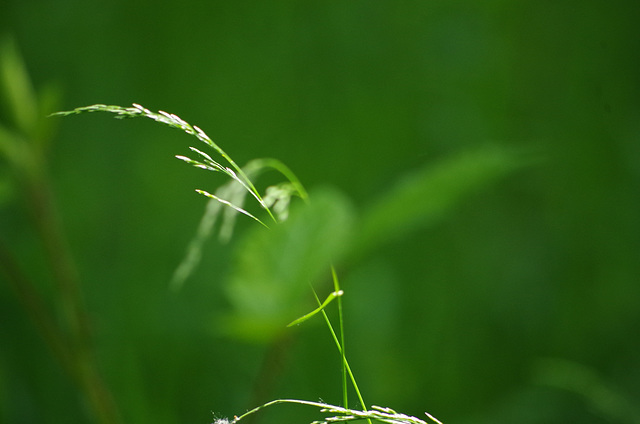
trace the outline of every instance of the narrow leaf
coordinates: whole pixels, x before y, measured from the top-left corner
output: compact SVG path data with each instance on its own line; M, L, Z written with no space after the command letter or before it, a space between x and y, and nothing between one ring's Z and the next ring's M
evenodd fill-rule
M311 312L293 321L286 326L289 327L297 325L309 319L315 315L320 312L332 301L336 298L343 295L345 293L341 290L339 291L330 293L329 295L322 304Z
M196 192L210 198L214 199L223 204L255 220L264 226L268 228L269 227L259 219L252 214L238 206L235 205L230 202L215 195L202 190L197 189Z

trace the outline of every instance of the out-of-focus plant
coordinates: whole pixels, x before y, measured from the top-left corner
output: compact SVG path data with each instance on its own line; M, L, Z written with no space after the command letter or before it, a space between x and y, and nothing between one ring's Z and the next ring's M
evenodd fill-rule
M9 201L23 201L28 212L31 225L43 247L44 258L51 281L33 281L10 247L4 235L0 235L0 269L28 315L62 367L80 388L98 422L105 424L115 424L120 422L119 414L108 388L103 382L92 344L88 314L85 307L79 278L71 252L68 248L64 231L58 217L47 167L47 155L54 130L55 120L47 119L47 115L57 108L57 91L53 85L37 92L32 85L21 56L13 39L9 36L0 39L0 208L9 207ZM49 283L53 288L54 299L47 299L43 293L43 287Z

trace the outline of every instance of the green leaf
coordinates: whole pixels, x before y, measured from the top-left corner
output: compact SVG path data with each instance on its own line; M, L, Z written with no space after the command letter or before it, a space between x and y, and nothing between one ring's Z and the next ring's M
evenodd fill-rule
M492 147L470 152L463 153L431 166L426 167L404 177L392 191L382 197L371 207L363 218L358 247L358 254L391 239L398 239L416 228L435 224L470 194L504 177L522 165L522 162L515 154Z
M341 257L350 243L353 220L353 213L350 205L342 195L335 191L324 190L312 194L310 204L298 204L293 208L287 221L270 229L255 227L246 234L237 251L235 267L226 289L233 311L226 324L225 331L238 337L258 341L269 340L283 330L290 321L306 309L309 285L328 272L331 263Z
M24 63L16 45L12 38L8 37L3 37L0 41L0 100L2 100L2 108L8 116L8 122L4 122L4 124L14 129L18 130L25 135L32 135L36 126L39 109L37 99Z
M268 226L262 222L259 218L256 217L252 214L239 206L232 203L222 198L215 195L199 189L195 191L207 197L215 200L232 209L249 217L253 219L264 226L268 228Z

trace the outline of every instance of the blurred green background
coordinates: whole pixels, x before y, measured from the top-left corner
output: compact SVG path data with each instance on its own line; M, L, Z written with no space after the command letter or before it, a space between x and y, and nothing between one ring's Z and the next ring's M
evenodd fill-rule
M177 132L140 120L115 121L103 115L41 119L46 113L97 103L128 105L134 102L176 114L203 129L241 164L255 157L276 157L288 164L308 188L329 186L343 193L361 215L408 174L469 150L490 146L518 151L532 164L470 194L438 219L372 249L340 270L345 296L348 355L366 401L424 418L425 410L447 423L640 423L640 46L638 1L488 1L200 2L3 0L0 4L0 33L15 43L41 99L59 98L42 106L37 125L54 127L44 159L48 181L85 296L98 366L125 423L208 423L216 416L231 416L281 396L340 403L340 363L326 328L311 322L293 330L285 341L252 343L220 334L218 321L229 307L223 291L235 245L208 242L202 263L180 292L170 291L169 283L207 203L193 189L213 190L224 179L186 166L172 156L187 153L192 140ZM51 271L28 208L28 186L4 155L0 167L0 229L5 271L0 274L0 417L1 423L98 422L85 395L64 371L38 333L10 283L6 264L13 263L38 287L52 311L58 310ZM259 415L257 423L291 423L320 418L315 411L282 405ZM1 121L3 132L39 138L13 116L5 88ZM254 223L240 219L240 235ZM10 87L20 81L4 73Z

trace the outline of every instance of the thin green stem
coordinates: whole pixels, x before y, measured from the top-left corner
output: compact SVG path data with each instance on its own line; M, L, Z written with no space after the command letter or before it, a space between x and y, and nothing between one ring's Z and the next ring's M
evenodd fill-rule
M309 319L318 313L326 307L333 299L338 298L343 295L343 292L341 290L330 293L328 296L316 309L305 315L293 321L286 326L289 327L297 325Z
M343 365L350 379L362 408L362 409L366 410L367 408L356 381L347 359L346 356L342 356L343 358ZM322 314L334 341L341 355L343 351L342 346L338 337L326 313L323 308ZM314 290L314 295L319 303L319 299ZM369 424L371 424L371 420L369 420Z
M342 379L343 401L343 405L345 408L349 408L348 399L347 377L346 362L346 349L345 340L344 323L342 299L340 295L338 299L339 330L340 336L340 343L341 349L340 349L342 364L341 371L342 369ZM339 281L334 267L332 264L331 269L335 292L342 292L340 288Z

